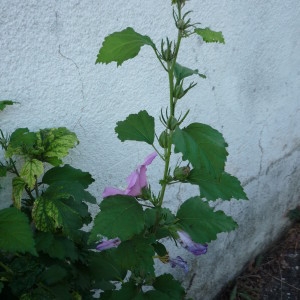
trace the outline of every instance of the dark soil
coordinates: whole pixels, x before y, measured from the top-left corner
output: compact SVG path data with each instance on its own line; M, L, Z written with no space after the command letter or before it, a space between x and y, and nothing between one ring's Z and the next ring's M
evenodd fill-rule
M300 300L300 222L295 222L289 230L275 243L271 247L267 252L259 255L255 261L249 263L245 271L232 282L227 285L220 295L215 298L215 300Z

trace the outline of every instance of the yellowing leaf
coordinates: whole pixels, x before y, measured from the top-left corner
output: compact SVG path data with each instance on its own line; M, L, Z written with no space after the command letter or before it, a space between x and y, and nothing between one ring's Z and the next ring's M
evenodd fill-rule
M28 185L31 190L35 185L35 183L38 177L43 174L44 170L44 167L42 162L36 159L32 159L25 162L20 172L20 175Z
M20 209L21 207L21 201L23 192L26 186L26 182L20 177L14 177L12 181L12 191L13 201L16 208Z

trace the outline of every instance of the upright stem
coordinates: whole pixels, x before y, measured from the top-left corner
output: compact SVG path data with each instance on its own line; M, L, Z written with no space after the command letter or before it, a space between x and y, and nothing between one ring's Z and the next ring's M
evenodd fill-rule
M168 69L169 86L169 90L170 112L170 117L172 120L175 116L175 106L176 104L174 100L174 70L179 50L182 37L182 30L178 28L178 31L176 45L173 55L173 60L167 65ZM159 206L161 207L162 205L165 193L166 187L168 183L167 178L168 180L169 167L170 163L170 159L172 151L172 135L174 130L171 128L172 129L168 129L169 136L167 150L166 148L165 155L165 165L162 186L159 201ZM178 5L178 16L180 20L181 18L181 7L182 6Z

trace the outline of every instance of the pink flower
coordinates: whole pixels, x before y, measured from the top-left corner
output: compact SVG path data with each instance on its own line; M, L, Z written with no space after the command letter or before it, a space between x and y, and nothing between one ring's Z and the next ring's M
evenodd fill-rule
M141 195L142 191L143 188L147 186L146 170L147 170L146 166L150 165L154 159L157 155L157 153L155 152L147 156L143 164L139 165L135 171L134 171L128 176L127 181L128 186L125 190L121 190L113 187L106 187L102 195L103 197L104 198L109 196L118 195L127 195L136 197L137 196Z
M105 240L101 242L101 243L96 246L96 249L99 251L108 250L106 249L114 248L118 247L118 246L121 242L122 241L118 238L114 238L114 239Z
M177 232L179 236L179 241L182 246L190 252L197 256L200 255L205 254L207 251L207 244L202 245L202 244L194 242L188 234L189 233L187 233L183 231L177 231Z

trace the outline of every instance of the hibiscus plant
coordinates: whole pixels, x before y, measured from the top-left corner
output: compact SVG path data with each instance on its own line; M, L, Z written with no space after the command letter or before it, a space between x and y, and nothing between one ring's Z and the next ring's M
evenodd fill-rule
M217 32L207 28L200 28L197 23L192 23L190 16L191 11L185 11L185 0L172 0L173 16L177 30L177 40L162 39L159 48L155 45L151 38L136 32L133 28L129 27L119 32L114 32L106 37L98 54L96 62L106 64L114 62L119 66L125 61L136 57L143 46L150 46L169 80L169 99L165 107L159 108L160 112L159 119L165 129L161 132L155 132L155 119L144 110L128 116L125 120L118 122L115 131L122 142L130 140L146 143L155 150L127 177L127 186L124 190L112 187L105 188L99 212L95 218L89 239L90 242L99 242L97 249L102 255L103 259L99 266L109 271L105 279L107 286L102 288L101 299L183 299L186 293L178 280L168 273L156 276L154 265L155 260L171 267L180 267L186 274L190 269L184 257L172 257L164 243L168 239L174 240L176 246L181 246L196 256L207 253L208 243L217 238L217 234L237 229L237 223L222 211L213 209L209 202L217 200L248 199L238 179L225 171L225 164L228 153L226 147L228 146L220 132L208 125L196 122L183 126L189 111L178 115L178 106L186 94L197 85L193 82L186 85L186 79L190 76L207 78L196 69L191 69L180 64L177 60L182 40L196 34L207 43L224 43L224 38L221 32ZM185 183L199 186L199 194L187 199L175 212L164 206L164 200L167 196L167 187L178 183ZM159 179L160 191L153 191L147 181L146 170L154 159L160 159L164 165L162 177ZM172 165L171 160L172 153L180 157L179 163ZM117 288L110 286L115 283Z
M210 204L214 200L248 199L238 179L224 171L227 154L227 145L221 133L208 125L196 122L185 125L189 111L178 115L178 106L186 94L197 85L193 82L186 84L186 79L191 77L206 78L196 69L191 69L180 64L177 60L182 40L196 34L208 43L224 43L223 35L208 28L201 28L189 18L191 11L185 11L185 0L172 0L174 21L177 29L177 40L163 39L158 48L148 36L140 34L130 27L106 37L99 52L96 63L115 63L119 66L125 61L136 57L143 46L150 46L169 81L169 99L165 106L160 108L158 119L162 124L163 132L156 132L154 118L145 110L129 115L125 120L118 122L115 131L122 142L130 140L148 144L151 148L147 157L127 178L127 187L123 189L112 187L105 188L99 206L100 210L93 221L88 208L89 203L96 204L96 199L87 190L94 180L89 173L63 163L63 159L78 142L77 135L64 127L43 129L31 132L28 128L19 128L9 135L0 130L0 144L3 156L0 160L0 177L10 176L12 183L11 207L0 209L0 298L8 299L93 299L95 290L101 299L173 299L184 299L187 293L179 281L171 275L171 268L178 267L184 277L190 270L186 257L173 255L169 245L173 241L175 247L185 248L189 256L199 256L207 253L211 241L216 239L219 233L237 229L237 223L222 211L214 209ZM184 183L199 186L199 193L185 200L176 212L165 206L169 186ZM159 190L152 189L147 178L147 170L154 160L162 162L163 174L159 179ZM0 101L0 111L15 102L8 100ZM155 263L162 264L165 273L157 275ZM92 231L83 230L83 226L93 222ZM174 166L170 157L174 154L180 158Z

